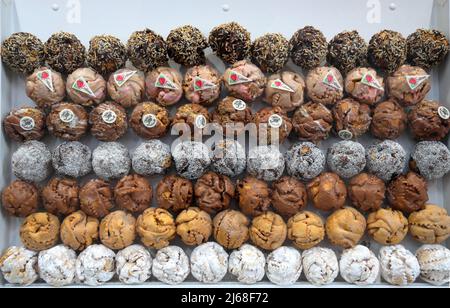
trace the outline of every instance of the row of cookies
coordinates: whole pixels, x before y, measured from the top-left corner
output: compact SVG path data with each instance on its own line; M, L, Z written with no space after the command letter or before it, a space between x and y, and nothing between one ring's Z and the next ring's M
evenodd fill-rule
M190 25L185 25L172 30L166 39L149 29L133 32L129 38L126 46L116 37L109 35L99 35L90 39L88 51L74 34L63 32L54 33L45 43L32 34L21 32L13 34L2 42L1 51L3 63L12 70L18 73L30 73L46 64L60 73L69 74L81 67L88 65L105 76L124 67L128 59L138 69L147 72L168 62L169 57L186 68L206 63L205 50L209 47L226 63L233 64L241 60L252 59L264 72L271 73L281 71L289 59L303 69L310 70L327 62L346 73L357 67L368 63L378 69L392 73L403 64L407 63L429 69L439 64L449 52L449 41L444 33L433 29L419 29L406 38L400 33L390 30L384 30L374 35L368 45L357 31L345 31L336 35L329 43L321 31L309 26L297 30L289 41L279 33L268 33L252 42L250 33L243 27L235 22L220 25L212 29L207 39L199 29Z
M380 282L379 277L391 285L405 286L414 283L420 276L421 280L436 286L444 285L450 281L449 271L450 267L450 250L441 245L425 245L418 249L415 255L400 245L381 248L378 257L365 246L358 246L344 251L338 261L337 255L330 249L318 247L301 252L291 247L280 247L267 256L259 249L250 245L245 245L229 254L217 243L209 242L195 248L189 257L182 248L175 246L168 246L152 254L145 247L138 245L130 246L116 253L102 245L93 245L77 256L75 252L63 244L38 253L19 247L10 247L0 259L0 270L8 283L25 286L37 282L39 278L50 286L61 287L79 282L91 286L99 286L116 278L122 283L131 285L142 284L154 277L164 284L177 285L183 283L191 273L195 280L207 284L220 283L228 272L240 283L251 285L262 281L265 277L275 285L287 286L300 282L300 277L303 272L308 282L317 286L332 284L340 275L345 282L361 286L371 285Z

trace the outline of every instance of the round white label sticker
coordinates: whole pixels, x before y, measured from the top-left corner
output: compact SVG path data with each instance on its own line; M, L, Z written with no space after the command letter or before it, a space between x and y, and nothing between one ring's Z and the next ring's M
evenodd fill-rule
M75 115L72 110L68 109L64 109L59 113L59 117L61 121L65 123L69 123L73 121L75 117Z
M150 128L154 128L157 124L157 119L155 115L153 114L145 114L142 118L142 122L145 127Z
M117 118L117 116L115 112L111 110L107 110L102 113L102 118L104 122L108 124L112 124L116 122Z
M238 111L242 111L246 109L247 107L246 103L242 100L238 99L233 101L233 105L234 109Z
M205 128L207 124L207 120L206 120L205 116L201 115L198 115L195 120L195 126L200 129L201 129Z
M273 128L279 128L281 127L283 123L283 119L280 115L276 114L275 114L271 116L268 121L269 126Z
M352 132L351 132L347 130L342 130L340 131L339 131L338 135L341 139L345 140L349 140L353 139L353 135Z
M35 122L33 118L27 116L22 118L21 117L19 125L22 129L26 131L30 131L34 129L35 127Z
M443 119L446 120L450 119L450 113L449 109L443 106L442 106L438 108L438 112L439 116Z

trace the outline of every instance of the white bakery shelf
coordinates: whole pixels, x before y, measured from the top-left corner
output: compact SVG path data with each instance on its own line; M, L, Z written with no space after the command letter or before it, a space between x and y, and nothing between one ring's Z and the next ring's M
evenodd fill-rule
M53 33L61 30L75 33L87 47L90 37L99 34L113 34L125 42L133 31L148 27L166 37L171 29L184 24L191 24L198 27L207 35L213 27L224 22L237 21L246 27L252 34L253 39L268 32L279 32L290 38L295 31L307 25L312 25L322 30L329 40L340 31L357 29L367 41L374 34L383 29L393 29L407 36L418 28L438 28L448 35L450 31L450 12L448 0L347 0L343 1L327 0L286 0L282 1L264 0L243 1L239 0L205 0L187 1L183 0L161 1L135 0L122 1L114 0L0 0L1 18L1 42L14 32L24 31L33 33L44 41ZM0 111L2 119L14 106L33 105L32 101L25 95L23 78L6 70L0 62ZM429 96L450 107L450 63L448 59L441 67L433 72L433 89ZM0 136L0 188L4 187L13 179L10 166L11 155L18 145L8 141L1 129ZM20 245L18 231L21 220L0 215L0 251L11 245ZM442 180L429 183L430 202L441 205L450 211L450 176ZM141 141L130 132L122 142L132 151ZM223 72L225 65L209 52L208 59L217 69ZM222 284L207 287L228 288L241 286L227 278ZM412 151L413 144L410 137L404 136L399 140L408 151ZM403 244L413 252L420 246L408 238ZM191 276L183 287L195 288L206 286L196 283ZM153 280L141 287L169 287ZM268 282L251 286L242 286L246 288L259 287L276 287ZM90 138L83 141L93 149L97 143ZM345 284L341 280L329 287L353 286ZM366 146L374 141L369 138L358 140ZM300 282L293 287L313 287L305 282ZM57 141L52 139L45 139L52 149ZM322 148L326 149L336 139L323 143ZM106 285L112 287L125 287L117 282ZM425 287L430 286L419 282L411 287ZM291 62L287 68L300 72ZM381 281L375 286L390 287ZM378 253L379 246L372 244L372 248ZM262 107L258 102L254 109ZM35 287L45 287L38 283ZM153 185L160 179L154 179ZM167 143L172 139L164 139Z

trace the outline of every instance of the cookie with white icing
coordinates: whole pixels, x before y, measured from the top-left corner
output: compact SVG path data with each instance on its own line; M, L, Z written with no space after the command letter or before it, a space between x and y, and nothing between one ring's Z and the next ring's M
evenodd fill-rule
M182 283L186 279L190 272L189 259L185 252L184 252L182 248L175 246L168 246L158 251L153 262L153 275L160 281L167 284L172 285L176 285Z
M40 277L42 279L48 284L55 287L60 287L72 284L74 282L76 275L76 264L77 256L75 251L64 245L59 245L48 250L42 251L39 253L38 260L38 265Z

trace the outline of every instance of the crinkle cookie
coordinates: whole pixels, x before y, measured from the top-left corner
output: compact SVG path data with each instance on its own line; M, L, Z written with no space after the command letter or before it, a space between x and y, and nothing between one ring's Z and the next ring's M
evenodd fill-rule
M419 276L420 270L419 262L415 256L401 245L394 246L388 246L380 248L379 257L381 272L381 274L384 280L393 285L405 286L414 283Z
M77 141L71 142L66 142L59 145L53 150L52 155L52 161L53 167L58 174L75 178L83 177L91 172L92 168L91 160L92 156L91 151L89 147Z
M16 247L14 246L7 249L4 254L0 258L0 270L4 279L9 283L18 285L27 286L32 284L39 278L37 268L37 253L27 249L20 247Z
M101 242L107 247L114 250L118 250L123 249L133 244L136 236L136 219L130 214L123 211L116 211L111 213L104 217L100 224L99 234Z
M100 145L93 151L92 156L92 163L93 169L96 175L102 179L109 181L115 179L119 179L125 176L129 173L131 164L131 160L127 148L123 145L119 143L115 142L108 142Z
M160 281L167 284L172 285L176 285L182 283L186 279L190 272L189 258L184 251L180 247L174 246L168 246L158 251L153 261L153 275Z
M398 143L393 141L387 140L380 143L374 145L368 148L366 152L367 168L369 172L375 175L380 178L386 182L391 180L402 173L406 166L407 161L407 154L403 147Z
M247 217L239 211L231 210L226 210L216 215L213 221L214 227L214 237L217 243L221 245L226 249L238 249L247 241L249 237L249 233L248 229L249 221Z
M251 226L249 230L249 236L252 242L257 246L268 251L272 251L282 246L286 240L287 234L287 226L282 217L272 212L268 211L268 212L254 218L252 222Z
M152 264L152 259L151 255L146 248L140 245L132 245L118 252L116 256L116 273L120 281L125 284L138 284L143 283L148 280L151 276Z
M264 278L265 272L265 268L266 260L264 254L257 248L251 245L245 244L240 248L232 252L229 259L229 272L237 278L240 283L249 284L254 284L260 281Z
M169 146L158 140L151 140L143 143L137 147L132 156L132 167L135 172L140 175L146 176L150 176L163 174L171 167L172 163L172 157Z
M42 251L39 254L38 259L38 263L40 278L44 280L48 284L55 287L60 287L72 284L76 276L76 263L77 257L76 252L64 245L59 245L48 250Z
M339 263L341 276L343 277L345 281L351 284L362 285L367 285L374 284L379 276L380 266L379 262L377 258L374 253L364 246L359 245L351 249L345 250L342 255Z
M146 247L150 247L156 249L161 249L168 246L171 240L173 240L176 234L176 225L173 217L167 210L159 208L149 208L143 212L143 214L138 217L136 225L136 232L140 237L142 242Z
M285 167L285 160L283 156L277 147L273 146L259 146L250 150L247 160L247 172L251 175L261 180L267 181L269 182L278 180L283 174Z
M187 179L193 180L201 177L205 172L211 163L210 152L207 146L204 143L187 141L179 144L175 147L172 153L176 168L179 175Z
M22 242L26 248L35 251L39 251L46 250L56 245L59 239L60 227L59 218L49 213L36 213L27 217L23 222L20 228L20 238Z
M339 266L337 258L335 253L331 249L325 248L316 247L309 250L303 252L302 261L304 272L306 277L309 282L315 285L324 285L331 284L335 280L339 273Z
M285 157L286 163L286 167L288 174L300 180L304 181L308 181L313 179L320 175L324 171L326 160L324 153L315 145L309 142L295 144L290 150L286 152Z
M380 209L377 211L372 213L368 216L367 225L367 230L369 235L377 242L383 245L394 245L399 244L403 241L407 234L408 230L408 221L406 217L399 211L394 210L387 208L389 209Z
M363 146L359 143L351 141L343 141L334 144L328 151L327 160L328 165L330 169L341 177L347 179L351 178L357 175L363 171L366 165L365 150Z
M364 235L367 224L365 217L357 210L351 207L346 207L346 208L338 210L328 217L326 224L326 232L330 242L334 245L347 249L354 247L360 242Z
M411 155L410 168L416 171L425 178L430 181L440 179L450 172L450 151L444 143L438 142L434 142L426 141L424 142L419 142Z
M41 182L47 179L52 172L51 153L48 148L44 143L37 141L28 141L19 147L13 154L11 159L12 169L15 176L22 180L32 182Z
M417 250L416 254L420 267L420 275L421 279L433 285L438 286L444 285L450 283L450 250L444 246L438 245L425 245Z
M288 237L293 243L298 248L303 250L310 249L317 245L324 239L325 235L325 224L322 218L318 215L312 212L304 211L300 212L291 218L288 222Z
M450 237L450 217L448 214L446 209L435 205L426 205L424 210L412 213L409 217L409 228L411 236L416 240L424 244L437 244L445 242Z
M191 255L191 269L193 277L202 283L213 284L220 282L225 276L227 272L228 268L228 255L222 247L216 243L212 242L208 242L194 249Z
M202 244L207 242L213 231L213 226L212 221L210 215L206 212L198 208L194 207L190 207L179 214L176 219L177 233L185 245L194 246Z
M226 139L220 141L216 143L212 149L212 155L211 159L212 161L211 168L214 172L230 177L236 177L244 172L246 168L246 154L244 149L241 144L237 141L230 139Z
M302 272L302 259L301 255L299 251L291 247L281 247L271 253L267 258L266 273L269 280L273 283L282 286L287 286L296 283L300 276Z
M113 251L102 245L91 245L79 255L76 264L76 269L77 277L80 282L90 286L98 286L104 284L112 279L115 273L115 254Z
M99 235L99 222L96 218L88 216L82 211L78 211L71 214L64 219L61 225L60 232L60 236L63 243L73 249L77 251L83 251L87 247L91 245L98 239Z

